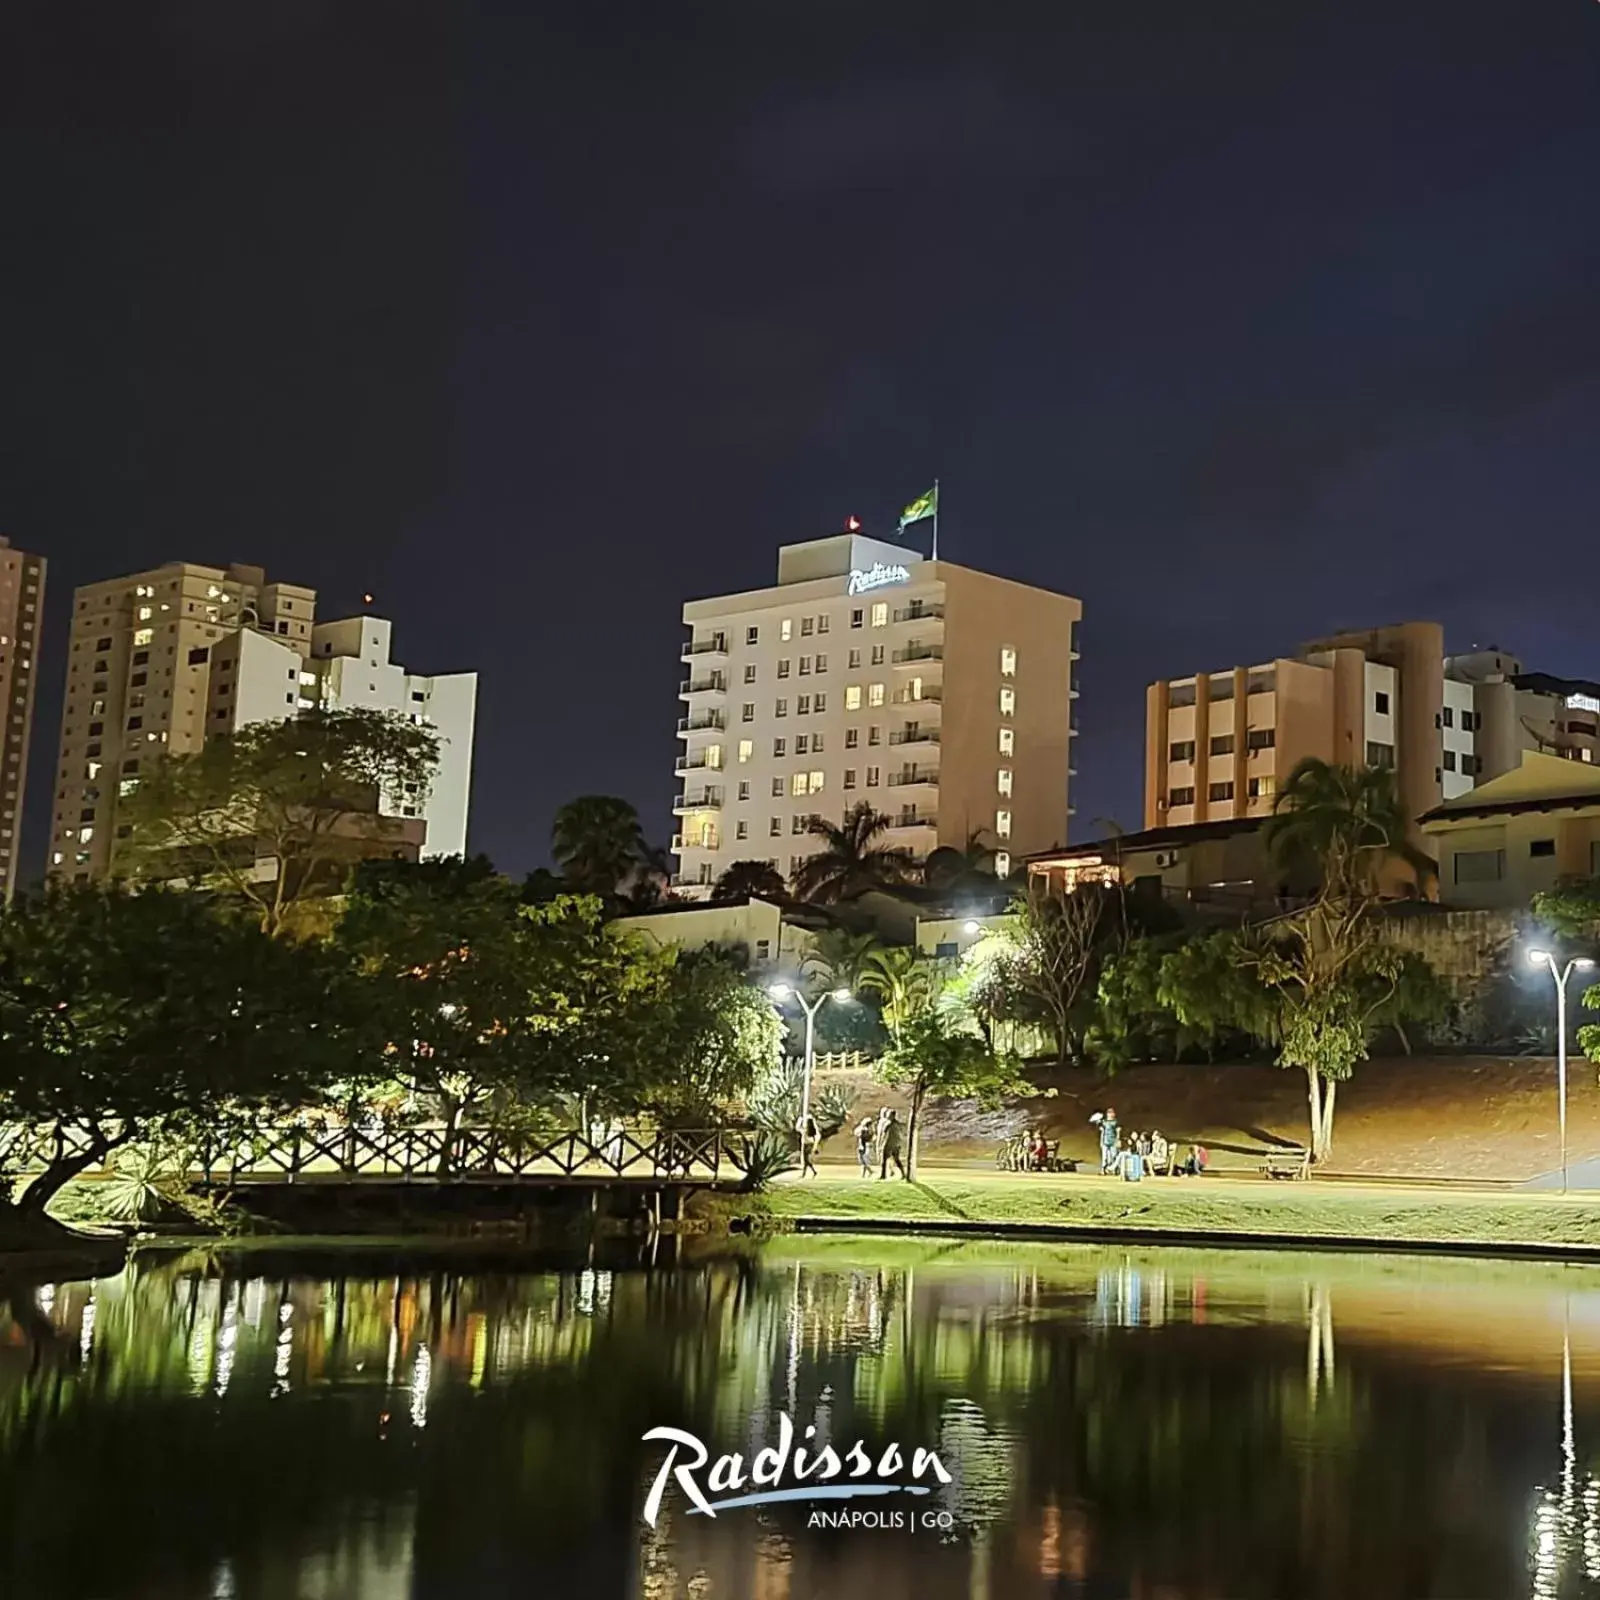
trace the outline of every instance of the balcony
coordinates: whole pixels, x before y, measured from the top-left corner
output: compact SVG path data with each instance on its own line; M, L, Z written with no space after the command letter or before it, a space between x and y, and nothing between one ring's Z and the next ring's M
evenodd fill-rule
M914 641L910 644L892 651L891 663L897 667L911 667L926 663L942 663L944 653L942 644Z
M887 741L890 746L909 745L938 745L942 739L939 729L912 726L891 732Z
M714 762L710 761L705 750L694 754L684 754L677 758L674 767L674 772L680 775L689 772L704 769L721 771L720 761Z
M727 681L725 675L719 672L713 672L684 679L680 685L680 698L688 698L701 695L719 695L727 693Z
M682 647L680 659L691 662L720 658L726 658L729 652L728 640L726 635L719 634L686 642Z
M888 822L886 831L891 832L929 830L937 830L937 814L906 809L897 816L892 816Z
M895 609L892 614L892 619L895 624L923 621L942 623L945 616L945 605L941 602L914 602L905 607Z
M919 693L914 693L911 685L896 691L891 697L891 703L898 706L930 706L938 710L942 698L941 689L936 685L922 685Z
M719 710L705 710L691 716L678 719L677 730L679 738L687 738L699 732L725 730L727 725L726 713Z
M939 782L939 774L937 770L926 770L912 767L888 775L885 781L888 787L897 788L916 788L937 789Z
M698 790L682 792L676 796L673 805L674 814L682 815L694 812L721 810L724 802L724 790L720 787L707 787ZM716 848L711 844L705 848Z

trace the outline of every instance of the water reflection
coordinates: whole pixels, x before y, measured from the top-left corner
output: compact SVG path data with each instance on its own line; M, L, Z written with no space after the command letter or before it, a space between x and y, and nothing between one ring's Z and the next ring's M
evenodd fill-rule
M1600 1595L1600 1270L1385 1258L800 1240L648 1269L625 1257L556 1262L339 1253L145 1254L117 1278L14 1293L0 1313L0 1593L74 1600L437 1600L550 1593L775 1600L779 1597L1194 1596ZM935 1446L956 1477L934 1500L946 1526L818 1531L802 1505L694 1517L671 1495L654 1530L639 1515L660 1455L639 1436L667 1423L748 1458L775 1439L782 1412L823 1441Z

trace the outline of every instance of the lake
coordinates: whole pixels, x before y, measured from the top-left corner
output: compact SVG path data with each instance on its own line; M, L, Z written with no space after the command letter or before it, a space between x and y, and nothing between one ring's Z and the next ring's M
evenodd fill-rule
M119 1276L19 1291L0 1310L0 1595L57 1600L461 1600L552 1595L757 1600L975 1600L979 1597L1477 1597L1600 1595L1600 1269L1412 1257L833 1239L785 1239L741 1251L669 1241L572 1256L335 1247L142 1250ZM792 1500L701 1515L670 1473L652 1527L641 1514L670 1446L641 1436L667 1426L753 1465L788 1416L811 1449L932 1451L945 1469L872 1499Z

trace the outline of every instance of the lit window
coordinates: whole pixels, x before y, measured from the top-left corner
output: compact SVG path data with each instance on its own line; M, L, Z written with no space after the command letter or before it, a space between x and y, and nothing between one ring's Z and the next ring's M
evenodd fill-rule
M737 759L740 764L748 763L753 757L753 741L748 739L739 740Z
M705 754L705 761L707 768L720 769L723 764L723 747L719 744L712 744L707 747Z
M791 794L795 796L804 796L807 792L807 775L803 772L797 772L791 776Z
M868 705L875 707L882 706L885 702L885 685L881 683L875 683L869 686L868 695Z
M1002 727L999 731L999 754L1010 756L1014 754L1014 730L1010 727Z
M1000 652L1000 671L1002 676L1014 676L1016 669L1016 651L1011 648L1002 648Z
M844 706L847 711L859 710L862 702L861 690L859 684L846 687L844 699Z
M102 768L102 762L98 760L89 760L86 766L86 776L89 781L95 780Z
M80 844L87 844L92 840L94 833L93 825L81 827L78 831L78 836Z
M1011 858L1009 852L1001 850L997 850L994 855L994 869L997 877L1004 878L1009 876L1011 868Z
M142 605L137 608L137 619L142 622L149 621L153 615L153 608L149 605Z
M1000 795L1008 797L1013 794L1013 774L1012 769L1004 768L997 772L997 790Z
M124 799L134 793L140 781L136 778L126 778L119 781L119 797Z
M140 598L149 597L153 597L155 591L153 585L143 584L138 584L135 589L135 595Z
M1011 837L1012 827L1012 813L1008 810L996 810L995 832L998 838L1006 839Z
M792 636L792 619L786 618L781 620L780 625L780 639L786 642L790 640Z
M810 793L817 793L823 789L825 780L825 773L819 770L814 770L809 773L808 789Z
M924 687L922 678L918 676L911 679L908 685L908 698L913 701L918 701L922 700Z
M145 627L135 631L133 638L133 643L136 648L150 645L153 640L153 628Z
M875 628L886 626L888 621L888 606L886 602L879 602L871 605L871 626Z
M1015 715L1015 691L1010 687L1002 687L1000 691L1000 713L1005 716Z

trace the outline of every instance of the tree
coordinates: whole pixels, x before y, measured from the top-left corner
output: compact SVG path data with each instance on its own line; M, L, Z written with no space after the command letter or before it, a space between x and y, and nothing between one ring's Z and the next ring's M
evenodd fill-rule
M1411 867L1420 885L1437 872L1435 861L1408 843L1409 820L1402 806L1392 768L1333 765L1312 756L1298 762L1280 789L1263 832L1272 859L1287 869L1314 873L1326 892L1342 895L1378 895L1384 866L1395 859Z
M154 888L134 894L119 886L74 885L16 901L0 919L0 1119L55 1131L61 1152L23 1194L19 1209L37 1216L67 1181L132 1140L164 1138L187 1141L297 1106L352 1068L372 1039L369 1014L347 964L322 946L275 941L252 921L228 914L208 897ZM74 1127L87 1135L82 1149L72 1154L61 1142Z
M1093 1000L1101 962L1121 930L1121 891L1087 884L1070 891L1052 885L1032 884L1022 904L1016 949L1006 971L1006 982L1034 1005L1048 1021L1057 1043L1058 1063L1065 1064L1080 1044L1090 1019L1084 1016L1084 1003Z
M572 893L617 897L638 874L646 851L639 815L631 803L616 796L588 795L571 800L557 809L552 826L552 854Z
M713 886L711 896L712 901L737 901L752 897L777 902L785 901L789 894L783 877L769 861L756 859L735 860L720 875Z
M909 850L880 842L881 835L890 827L890 819L864 801L851 806L838 826L816 816L809 821L808 834L823 841L822 848L803 860L793 878L795 894L803 900L831 904L872 889L891 887L914 881L917 860Z
M861 986L879 996L884 1021L892 1039L898 1039L909 1023L931 1010L938 1000L943 986L943 976L935 962L910 946L887 946L875 949L866 957L859 981Z
M857 932L841 928L828 928L816 934L808 962L826 979L830 987L841 987L853 990L859 989L876 953L883 948L876 934L870 931Z
M985 842L990 832L985 827L970 831L964 847L944 846L932 851L923 864L923 880L926 887L953 896L965 893L992 895L997 887L995 871L996 849Z
M997 1107L1007 1096L1031 1093L1031 1086L1021 1074L1014 1058L994 1052L982 1037L965 1029L950 1012L928 1011L907 1019L880 1063L879 1072L885 1083L905 1089L910 1099L906 1171L908 1181L916 1179L919 1129L924 1103L928 1097L975 1099L985 1108Z
M432 730L391 714L364 709L316 710L285 721L257 722L208 741L195 753L156 760L150 771L125 781L137 784L118 811L130 834L118 843L114 859L119 875L140 883L180 881L209 887L247 907L263 931L276 938L302 930L313 903L342 893L351 868L363 858L395 852L406 830L402 819L381 814L379 804L425 797L438 759L438 739Z
M1600 877L1563 882L1554 889L1536 894L1532 904L1533 915L1562 942L1592 956L1600 953ZM1587 1024L1579 1028L1577 1035L1579 1046L1590 1060L1600 1062L1600 1024ZM1600 983L1590 982L1583 988L1580 1002L1585 1010L1600 1011ZM1548 1007L1541 1004L1541 1016L1548 1016ZM1580 983L1583 975L1576 975Z

